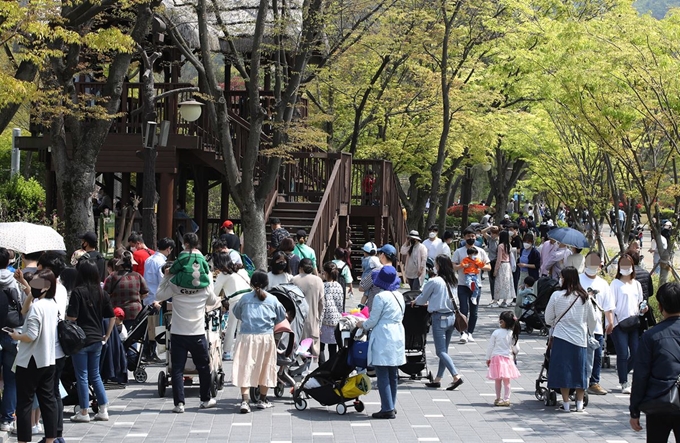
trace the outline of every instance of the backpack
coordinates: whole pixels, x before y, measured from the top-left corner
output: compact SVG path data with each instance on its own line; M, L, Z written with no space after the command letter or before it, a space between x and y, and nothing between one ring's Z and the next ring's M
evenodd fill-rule
M519 228L522 230L527 230L528 228L528 224L526 219L525 218L521 218L519 221Z
M65 355L70 356L80 351L84 347L86 336L82 328L74 322L69 320L63 320L59 319L57 326L57 332L60 345Z
M19 302L19 295L15 286L7 285L1 289L5 295L7 302L7 309L6 313L0 313L0 321L5 320L1 327L15 328L22 326L24 322L24 317L21 312L21 306Z
M256 268L252 260L249 256L245 254L241 254L241 258L243 266L246 271L247 272L249 277L252 277L254 273L256 270Z

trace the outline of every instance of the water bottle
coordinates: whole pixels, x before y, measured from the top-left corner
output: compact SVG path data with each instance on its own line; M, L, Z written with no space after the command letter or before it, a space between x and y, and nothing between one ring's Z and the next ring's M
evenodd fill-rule
M647 301L645 299L640 305L640 311L642 311L646 309L648 305ZM639 314L640 316L645 315L642 312Z

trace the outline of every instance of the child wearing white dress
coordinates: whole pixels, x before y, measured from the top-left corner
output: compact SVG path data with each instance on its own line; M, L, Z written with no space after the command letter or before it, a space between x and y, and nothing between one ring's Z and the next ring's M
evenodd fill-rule
M495 381L496 399L493 406L510 406L510 380L518 378L520 375L513 358L518 354L519 350L518 340L520 329L519 322L512 311L503 311L499 317L499 328L494 331L489 339L486 356L486 363L489 368L487 378ZM501 399L501 385L504 385L504 394Z

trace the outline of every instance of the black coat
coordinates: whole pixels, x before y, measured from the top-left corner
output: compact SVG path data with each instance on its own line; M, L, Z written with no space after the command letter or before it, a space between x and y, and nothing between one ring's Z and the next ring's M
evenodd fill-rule
M641 285L644 299L648 300L650 296L654 295L653 281L649 272L640 266L635 266L635 278ZM641 317L640 328L640 333L657 324L652 309L649 309L645 315Z
M631 417L636 418L640 416L640 406L643 402L660 397L669 391L676 381L680 372L680 317L670 317L644 333L641 338L635 363L629 409Z

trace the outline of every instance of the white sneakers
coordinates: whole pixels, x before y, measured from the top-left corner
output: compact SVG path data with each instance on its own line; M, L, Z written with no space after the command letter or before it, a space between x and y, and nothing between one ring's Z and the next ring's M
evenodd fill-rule
M625 382L621 384L621 390L622 394L631 394L631 387L629 383L627 382Z
M89 414L84 414L78 413L70 417L70 421L72 422L79 423L77 422L84 423L89 423L91 419L90 418Z
M200 409L206 409L215 407L217 403L215 398L211 398L207 401L204 401L200 403Z
M468 334L464 332L462 334L461 332L459 343L464 344L466 344L468 341Z
M274 405L267 400L258 400L256 406L259 409L265 409L272 408Z
M173 413L183 413L185 412L185 408L183 403L180 402L179 404L175 406L172 410Z
M109 419L108 408L108 404L102 404L104 405L99 405L99 411L98 413L94 415L94 420L97 421L108 421Z
M36 425L32 427L31 432L33 434L42 434L44 433L44 429L42 425L39 423L36 424Z
M252 412L251 411L248 401L242 401L240 408L240 413L244 414Z
M468 333L467 336L467 341L470 342L475 342L475 341L471 333Z

